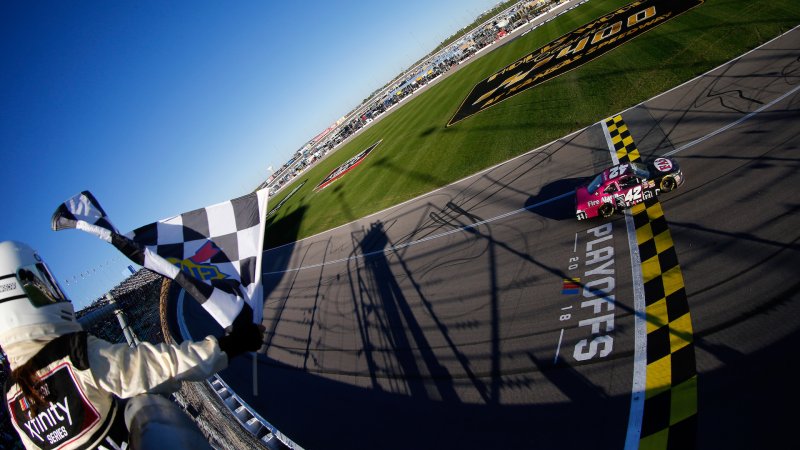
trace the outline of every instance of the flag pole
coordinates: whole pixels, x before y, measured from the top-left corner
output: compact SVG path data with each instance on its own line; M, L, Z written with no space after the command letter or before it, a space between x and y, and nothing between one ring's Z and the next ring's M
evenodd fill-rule
M262 273L261 264L264 250L265 230L266 224L265 222L269 199L268 189L265 187L257 191L257 197L259 204L259 231L258 242L259 256L256 263L256 279L258 288L254 291L260 301L254 302L258 309L254 308L254 316L255 322L259 324L263 322L263 310L264 294L261 282ZM254 352L252 365L253 387L253 396L258 396L257 356L258 352ZM263 205L260 203L263 199Z
M258 396L257 373L257 352L253 352L252 356L253 354L252 362L253 360L252 366L253 386L252 384L253 390L253 395L257 397Z

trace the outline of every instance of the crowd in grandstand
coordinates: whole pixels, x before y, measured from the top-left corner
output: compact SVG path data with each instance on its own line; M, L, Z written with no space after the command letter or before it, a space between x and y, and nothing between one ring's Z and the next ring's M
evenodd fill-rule
M163 277L146 269L141 269L109 291L108 295L113 298L116 303L117 308L124 312L127 317L129 325L140 340L156 343L164 341L160 325L159 306L160 291ZM89 333L113 343L125 342L125 337L112 310L102 316L102 320L93 320L87 323L86 318L92 314L100 311L108 305L110 298L105 297L95 300L92 304L76 313L79 321Z

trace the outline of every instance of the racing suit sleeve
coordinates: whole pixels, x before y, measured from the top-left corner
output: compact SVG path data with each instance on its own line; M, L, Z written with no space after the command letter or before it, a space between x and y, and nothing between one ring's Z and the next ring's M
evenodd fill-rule
M169 394L179 389L181 381L201 381L228 366L228 356L221 350L217 338L210 336L201 341L186 341L178 345L141 343L136 348L130 348L125 343L113 344L90 335L87 341L87 350L90 369L99 387L122 398L129 398L139 394L148 393Z

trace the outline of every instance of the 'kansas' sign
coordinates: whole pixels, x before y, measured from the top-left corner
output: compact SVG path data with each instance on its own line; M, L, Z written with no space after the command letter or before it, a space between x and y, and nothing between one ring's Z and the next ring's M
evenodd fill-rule
M475 86L447 125L450 126L464 119L515 95L549 80L592 60L614 48L684 12L704 2L704 0L640 0L624 6L609 14L593 21L563 36L522 58L492 75Z

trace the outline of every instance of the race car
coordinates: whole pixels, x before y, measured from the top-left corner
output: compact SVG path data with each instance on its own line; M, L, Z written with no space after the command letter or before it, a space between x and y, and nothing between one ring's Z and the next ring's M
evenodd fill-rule
M620 211L658 195L663 192L669 192L684 183L684 177L676 161L670 158L660 157L648 163L634 162L619 164L608 168L594 177L588 184L576 188L575 197L576 218L582 220L600 216L604 218L612 216L615 211Z

